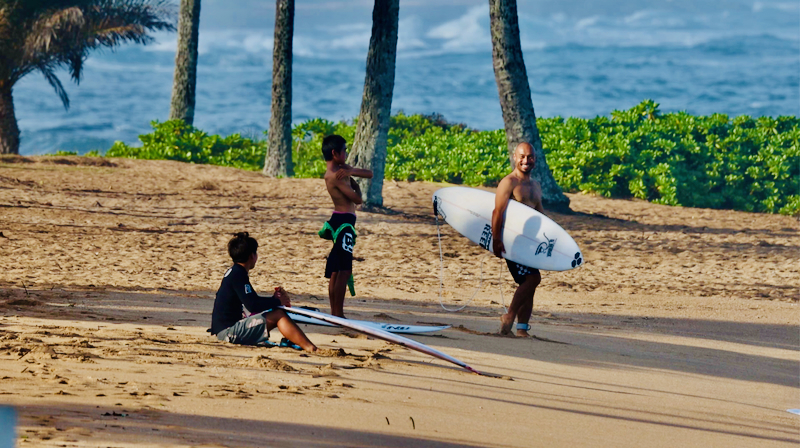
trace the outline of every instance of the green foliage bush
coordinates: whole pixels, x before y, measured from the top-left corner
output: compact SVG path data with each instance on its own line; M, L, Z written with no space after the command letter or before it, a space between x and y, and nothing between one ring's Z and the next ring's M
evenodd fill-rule
M539 120L538 124L550 167L559 185L567 191L581 191L616 197L635 197L662 204L790 214L800 214L800 121L795 117L763 117L755 119L745 116L730 119L727 115L693 116L683 112L661 114L653 101L645 101L629 110L612 112L611 117L597 117L593 119L557 118Z
M210 135L180 120L172 120L161 123L155 121L151 122L154 133L139 135L142 147L133 147L118 141L106 152L105 157L121 157L139 159L160 160L164 159L195 163L228 166L250 170L262 169L266 152L266 143L242 137L237 133L224 138L217 135Z
M647 100L629 110L612 112L610 117L600 116L592 119L570 118L541 118L537 120L548 163L558 184L567 192L584 192L613 197L635 197L662 204L800 215L800 121L795 117L730 118L726 115L694 116L682 112L661 114L656 103ZM446 182L470 185L495 185L509 170L504 130L477 131L460 124L447 123L440 115L406 115L401 112L391 118L385 172L386 179ZM267 142L243 138L237 134L224 138L207 134L180 121L170 121L163 123L153 122L154 133L139 136L143 146L136 148L117 141L105 156L172 160L230 166L251 170L262 170ZM322 138L333 133L341 135L352 145L356 123L311 119L292 128L295 177L320 178L326 170L320 151Z

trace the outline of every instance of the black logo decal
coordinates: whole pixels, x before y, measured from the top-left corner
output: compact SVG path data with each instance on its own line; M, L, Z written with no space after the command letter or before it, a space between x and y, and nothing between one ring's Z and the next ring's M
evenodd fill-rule
M551 257L553 249L557 239L549 239L544 233L544 237L548 240L539 244L535 252L535 255L540 255L538 254L546 253L546 257Z
M381 328L386 331L393 331L391 330L400 331L405 331L410 329L410 327L408 326L398 325L385 324L381 325Z
M581 265L583 261L580 252L577 252L574 257L574 260L572 260L571 265L573 268Z
M352 254L355 242L352 234L348 232L345 232L342 241L342 249Z
M490 224L486 224L482 232L480 240L480 246L487 250L491 250L492 233L492 229Z

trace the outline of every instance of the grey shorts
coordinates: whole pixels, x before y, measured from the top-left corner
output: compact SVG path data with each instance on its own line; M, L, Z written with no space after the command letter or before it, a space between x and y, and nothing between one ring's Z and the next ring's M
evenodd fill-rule
M230 343L242 345L256 345L268 341L269 337L265 315L274 310L270 309L261 313L255 314L239 321L235 324L217 334L217 338L222 341L226 341Z

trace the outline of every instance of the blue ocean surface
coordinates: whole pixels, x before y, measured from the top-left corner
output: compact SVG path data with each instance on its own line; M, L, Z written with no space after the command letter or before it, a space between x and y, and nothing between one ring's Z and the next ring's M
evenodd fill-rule
M657 101L664 112L685 110L690 113L763 116L800 115L800 1L758 0L625 0L565 1L518 0L523 50L537 116L592 117L631 107L648 98ZM116 139L135 145L139 134L150 132L150 121L168 119L177 35L164 32L149 46L130 45L89 55L79 86L70 81L66 72L59 72L72 101L67 111L40 73L29 74L14 89L16 112L22 134L21 153L29 155L66 151L107 150ZM446 119L478 129L503 128L492 64L487 0L402 0L401 5L393 111L443 114ZM202 7L195 126L208 132L262 138L270 117L274 2L259 0L203 0ZM319 117L333 120L350 120L359 113L371 27L372 0L344 1L298 0L295 19L293 81L293 122Z

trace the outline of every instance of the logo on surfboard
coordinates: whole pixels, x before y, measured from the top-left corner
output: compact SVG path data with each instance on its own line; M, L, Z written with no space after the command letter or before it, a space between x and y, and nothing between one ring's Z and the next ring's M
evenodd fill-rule
M444 211L442 210L441 205L441 199L438 197L434 195L433 202L434 214L437 216L441 216L444 220L448 219Z
M546 253L546 257L551 257L553 249L557 239L550 239L544 234L543 234L547 242L541 242L538 246L535 252L535 255L540 255L538 254Z
M492 230L490 224L486 224L482 232L479 244L482 247L487 250L491 250Z

